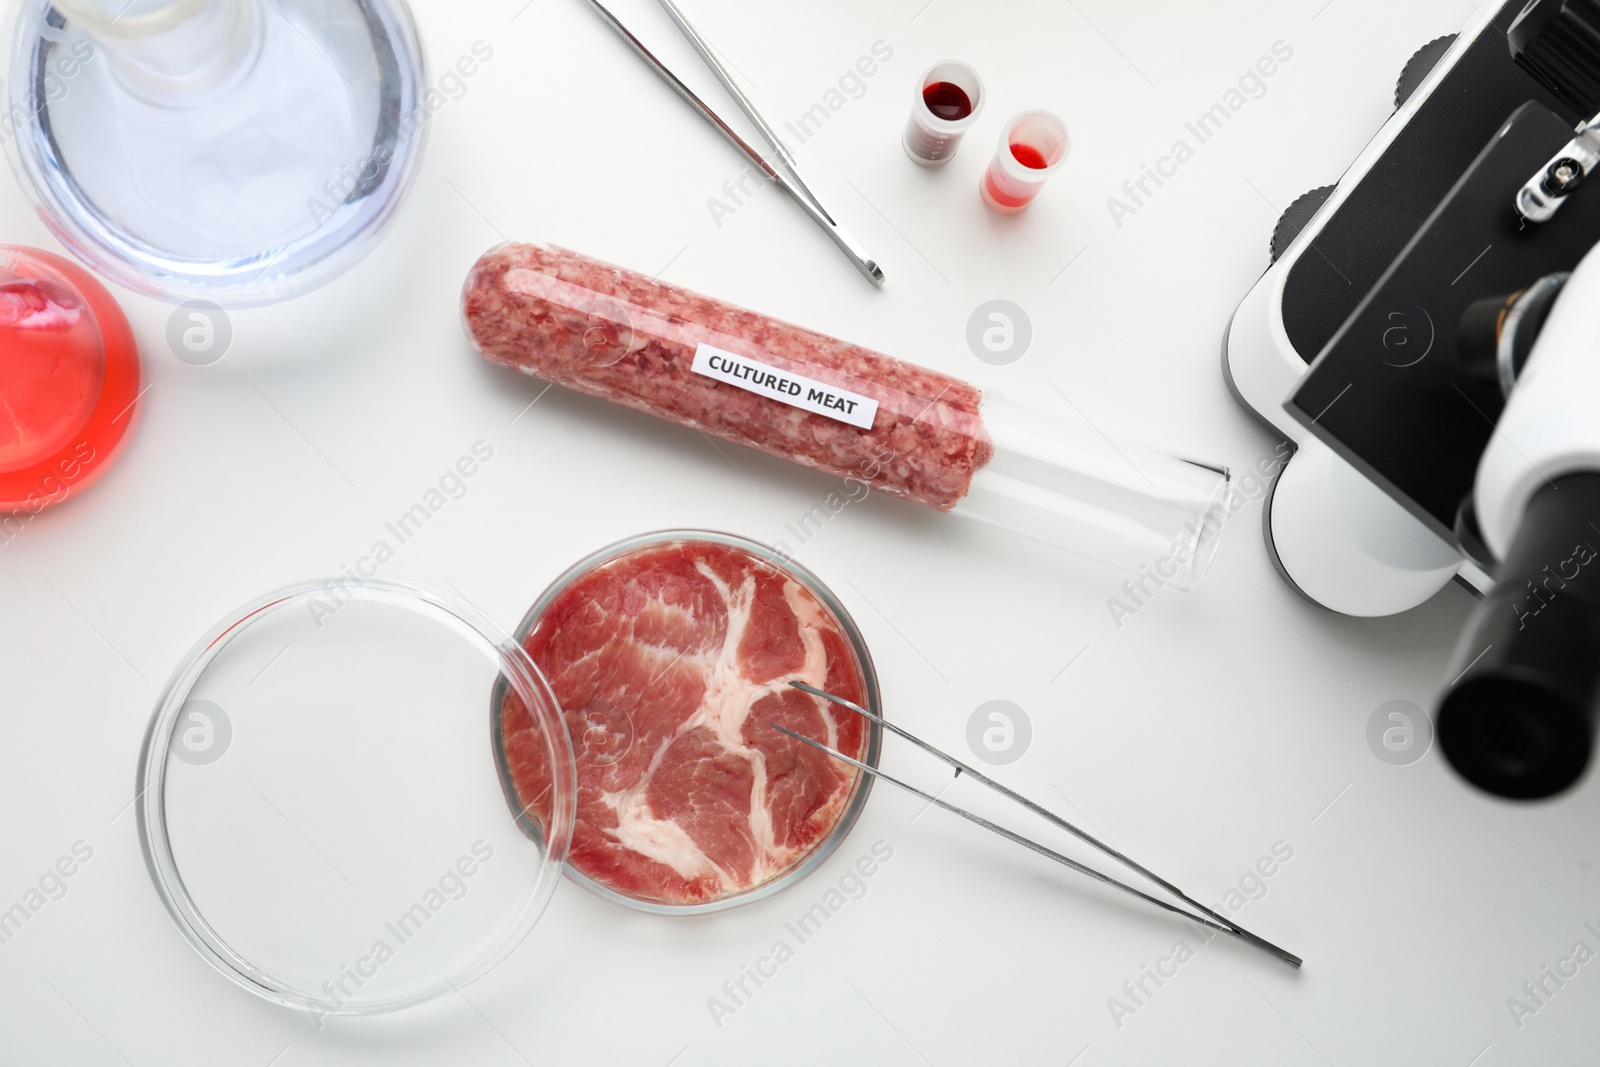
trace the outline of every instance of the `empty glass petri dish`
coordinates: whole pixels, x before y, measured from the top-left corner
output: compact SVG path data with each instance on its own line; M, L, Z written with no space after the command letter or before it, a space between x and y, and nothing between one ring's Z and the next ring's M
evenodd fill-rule
M816 575L768 545L730 534L701 530L671 530L630 537L580 560L552 583L532 606L515 633L560 700L577 762L578 802L567 876L607 899L656 914L705 914L764 899L815 871L847 836L865 807L872 777L771 729L776 722L876 768L882 745L881 726L789 686L795 679L844 697L882 715L878 682L867 646L845 607ZM514 805L533 811L545 787L541 745L528 745L529 717L504 687L492 699L498 767Z
M230 306L264 305L328 282L367 252L394 215L419 166L430 112L421 47L404 0L21 0L15 25L3 135L9 157L47 224L74 253L98 272L136 290L175 300L204 298Z
M171 679L146 736L137 806L147 865L173 922L198 953L226 977L264 998L325 1017L388 1011L414 1005L474 981L506 956L533 929L558 881L572 835L576 768L552 691L520 647L470 606L438 592L390 581L348 579L296 586L271 594L231 614L200 641ZM527 744L538 748L551 771L535 817L509 807L496 770L493 722L484 703L497 688L517 694L528 714Z

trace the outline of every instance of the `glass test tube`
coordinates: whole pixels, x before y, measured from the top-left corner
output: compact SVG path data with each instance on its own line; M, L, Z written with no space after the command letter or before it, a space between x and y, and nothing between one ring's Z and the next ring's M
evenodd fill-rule
M1090 425L1024 407L961 380L558 248L535 245L503 245L483 255L470 274L463 295L464 324L486 358L559 384L939 510L981 520L1183 589L1201 575L1214 552L1229 484L1227 470L1129 444L1114 444Z

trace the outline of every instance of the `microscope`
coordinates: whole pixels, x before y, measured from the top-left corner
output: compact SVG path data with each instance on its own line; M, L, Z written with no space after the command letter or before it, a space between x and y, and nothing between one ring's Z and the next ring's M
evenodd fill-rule
M1268 551L1284 581L1312 601L1343 614L1372 617L1404 612L1455 580L1480 598L1462 635L1436 709L1436 729L1442 752L1462 777L1499 796L1533 798L1557 795L1583 775L1600 721L1600 249L1600 178L1587 183L1600 158L1600 7L1587 0L1512 0L1463 31L1425 45L1400 74L1394 114L1339 181L1295 200L1272 235L1272 265L1235 311L1224 340L1223 372L1237 400L1297 445L1263 510Z

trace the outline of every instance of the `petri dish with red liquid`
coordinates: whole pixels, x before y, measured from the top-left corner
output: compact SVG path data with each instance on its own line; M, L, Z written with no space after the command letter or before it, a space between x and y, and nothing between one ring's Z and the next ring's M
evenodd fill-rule
M845 608L817 577L771 547L733 535L699 529L650 533L608 547L576 563L537 599L516 634L553 689L564 713L577 763L578 803L566 875L604 898L655 914L703 914L761 900L811 873L831 855L858 819L869 793L872 777L773 729L776 723L876 768L882 741L882 726L789 685L798 680L882 714L877 681L865 643ZM495 697L500 769L513 803L536 817L549 790L538 733L513 692Z
M941 166L953 157L964 134L976 120L983 107L985 94L981 78L971 66L954 60L945 60L931 66L919 80L902 141L905 151L914 162L926 167Z
M125 316L109 292L84 269L58 255L39 250L0 244L0 440L0 539L10 540L29 517L66 500L92 482L116 454L134 418L142 378L137 346Z
M995 155L980 182L980 191L985 204L1000 214L1015 214L1026 208L1038 194L1046 182L1061 166L1070 152L1070 140L1064 123L1050 111L1036 110L1021 113L1010 120L1003 129Z

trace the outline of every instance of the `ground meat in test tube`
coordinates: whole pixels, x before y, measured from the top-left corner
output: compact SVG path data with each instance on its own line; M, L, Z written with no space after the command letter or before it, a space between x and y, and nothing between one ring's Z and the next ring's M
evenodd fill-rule
M471 270L463 296L464 322L476 346L491 360L578 390L842 477L855 477L883 491L941 510L951 509L968 491L974 474L990 460L994 450L979 414L981 392L969 383L558 248L508 243L486 253ZM749 390L771 371L800 398L812 392L834 402L811 409ZM696 371L696 356L729 354L745 364L744 386ZM846 414L876 405L868 426L850 423Z
M862 669L837 617L795 577L741 549L711 542L677 541L636 548L583 573L559 591L537 618L523 643L560 701L578 761L577 821L568 862L595 883L632 898L672 905L706 903L765 884L800 863L840 823L858 772L770 728L774 722L860 759L868 740L863 718L789 686L796 679L862 704L866 698ZM504 698L502 728L506 766L520 802L536 815L549 787L545 748L515 693Z

